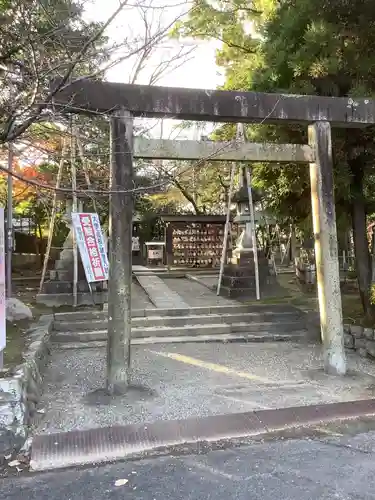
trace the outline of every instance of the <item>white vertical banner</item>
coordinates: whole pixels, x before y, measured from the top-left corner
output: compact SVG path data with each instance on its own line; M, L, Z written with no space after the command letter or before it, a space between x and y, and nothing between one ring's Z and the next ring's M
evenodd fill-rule
M76 238L78 247L88 283L108 280L109 264L107 255L106 242L103 235L98 215L95 213L72 213L72 223Z
M0 351L3 351L6 345L6 296L5 273L5 240L4 217L4 208L0 207Z

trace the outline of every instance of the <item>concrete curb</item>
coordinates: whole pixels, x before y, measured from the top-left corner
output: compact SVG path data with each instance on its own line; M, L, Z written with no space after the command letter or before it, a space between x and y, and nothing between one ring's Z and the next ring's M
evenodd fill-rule
M204 280L202 280L200 276L196 276L191 274L187 274L186 273L185 278L189 280L197 283L205 287L211 291L216 293L216 291L217 287L208 285Z
M300 342L305 340L305 332L290 334L272 334L265 332L260 335L223 334L213 335L212 334L206 335L170 337L153 337L153 336L131 340L131 345L144 345L165 344L188 343L244 343L267 342ZM54 347L61 350L68 349L74 349L105 348L107 344L106 340L83 340L75 342L67 341L55 341Z
M339 403L295 407L272 410L262 410L250 412L170 421L158 421L148 424L120 426L36 436L32 443L31 470L40 471L97 463L102 463L147 455L148 457L163 452L173 451L176 447L196 444L224 442L233 439L243 439L259 436L268 436L287 429L314 426L338 420L348 420L375 415L375 400L364 400Z
M207 315L211 314L218 315L246 313L264 313L272 309L274 314L291 313L299 313L304 318L305 312L294 306L282 304L272 304L271 306L267 304L245 304L237 303L237 304L221 306L200 306L176 308L156 308L132 309L132 318L138 318L160 316L170 316L174 317L178 316L203 315ZM62 313L56 312L53 317L58 321L71 321L75 320L79 321L93 319L106 319L109 311L85 310L87 311L67 312Z
M349 350L353 350L358 353L362 357L369 358L374 360L375 356L375 329L371 328L365 328L359 325L344 324L344 344L345 348Z
M27 437L29 426L34 415L41 395L44 371L48 361L50 352L50 340L52 329L53 315L44 315L28 330L29 342L27 349L23 354L24 362L8 372L5 368L1 373L0 384L0 458L15 449L21 446Z
M226 325L215 324L211 325L198 325L197 327L189 328L168 327L156 329L151 328L147 329L133 329L131 342L141 339L170 338L187 338L191 339L195 337L206 338L212 335L214 339L222 335L224 339L230 339L232 335L238 339L241 337L244 342L271 342L278 339L292 341L296 339L306 338L306 332L298 325L285 325L282 330L271 324L264 328L257 327L253 328L246 324L238 324ZM71 342L78 342L107 341L107 330L92 330L94 331L72 332L58 332L52 336L51 340L54 344Z

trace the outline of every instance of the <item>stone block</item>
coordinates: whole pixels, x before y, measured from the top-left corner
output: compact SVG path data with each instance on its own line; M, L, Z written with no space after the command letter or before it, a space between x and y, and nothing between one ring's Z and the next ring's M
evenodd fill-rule
M344 346L349 349L354 349L354 337L349 333L344 333Z
M40 321L30 329L33 339L28 348L24 354L24 362L14 370L4 373L4 375L0 380L0 463L5 453L9 455L9 450L13 450L19 448L27 435L32 416L36 406L40 398L41 389L43 378L43 369L47 363L49 350L48 348L52 317L47 315L41 317Z
M344 334L350 334L350 324L344 324L343 326Z
M367 340L366 344L366 348L368 355L374 358L375 358L375 340Z
M220 291L220 295L230 298L244 297L249 298L255 298L256 296L256 292L255 287L251 288L236 288L228 286L222 286Z
M374 330L371 328L364 328L364 337L369 340L375 339L374 338Z
M32 319L33 317L31 309L21 301L16 298L7 298L6 303L6 318L9 322L13 322L25 319Z
M73 283L70 281L46 281L43 285L43 293L48 294L57 294L68 293L73 294ZM86 281L79 281L77 284L77 292L89 292L89 287Z
M7 429L0 429L0 457L11 454L15 450L19 449L22 445L24 441L23 436L17 435L11 430Z
M368 341L364 338L362 338L354 337L354 346L356 350L363 349L367 348L366 347L366 343Z
M364 334L364 330L362 326L358 325L351 325L350 330L351 334L356 338L362 338Z
M364 358L368 357L367 356L367 349L365 348L360 348L359 351L358 350L360 356Z

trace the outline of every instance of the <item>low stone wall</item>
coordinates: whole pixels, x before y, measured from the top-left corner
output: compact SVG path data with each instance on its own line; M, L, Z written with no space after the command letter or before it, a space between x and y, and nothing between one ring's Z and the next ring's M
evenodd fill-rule
M375 359L375 329L371 328L365 328L358 325L354 325L344 324L344 344L346 348L357 351L360 356L365 357L370 357Z
M50 337L53 319L53 315L46 315L41 317L37 323L29 329L28 334L30 340L26 351L23 355L24 359L23 363L11 370L0 370L0 458L24 443L27 436L29 427L41 395L44 371L49 359L50 349Z

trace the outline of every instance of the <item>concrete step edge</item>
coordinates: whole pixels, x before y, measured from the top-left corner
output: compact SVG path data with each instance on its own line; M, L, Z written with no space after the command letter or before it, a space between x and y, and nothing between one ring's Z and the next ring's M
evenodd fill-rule
M290 310L285 311L285 305L281 304L276 304L272 305L266 304L232 304L234 305L216 306L207 306L183 308L158 308L132 309L132 318L155 316L170 316L174 317L179 316L218 314L238 313L242 312L247 313L253 312L253 313L270 311L276 314L283 314L287 313L303 314L299 309L292 306ZM88 310L84 311L61 312L54 315L56 320L72 320L76 318L89 319L93 317L106 318L109 311Z
M178 337L149 337L137 339L132 339L131 344L136 345L164 344L183 343L230 343L239 342L248 343L255 342L259 343L262 342L297 341L300 339L305 338L305 332L291 335L289 334L276 334L263 332L262 335L227 334L215 335L180 336ZM105 348L107 344L107 340L100 340L96 341L82 342L56 343L54 347L60 350L69 349L86 349Z
M375 403L373 399L323 404L276 409L262 410L179 420L167 420L121 426L64 432L49 434L37 434L33 436L30 467L32 472L69 468L114 461L157 456L161 453L172 453L181 447L193 454L192 444L196 450L198 443L225 443L233 439L250 438L255 436L273 438L282 431L286 431L295 428L306 428L340 420L344 421L375 416ZM131 496L119 493L122 497Z
M299 327L304 323L299 321L295 321L293 322L287 322L283 323L277 322L258 322L251 323L243 322L223 323L193 324L195 325L186 324L178 326L167 326L163 325L157 326L140 326L132 327L132 332L150 332L154 331L158 332L163 331L190 330L195 330L199 329L206 330L218 329L242 328L246 327L252 330L254 329L261 330L270 328L280 328L280 324L284 327ZM81 333L107 332L107 329L100 328L102 329L84 330ZM80 332L58 331L56 335L67 333L80 333Z
M226 327L215 325L211 328L191 328L155 329L146 331L141 329L136 331L132 330L133 339L138 339L156 337L161 338L182 337L191 336L189 337L223 335L239 335L245 337L249 336L258 337L266 335L290 335L292 336L302 334L306 335L307 331L301 326L294 328L289 328L285 331L280 332L275 329L260 329L256 331L252 331L247 328L241 328L241 325L234 328ZM96 331L76 332L60 332L52 336L52 343L71 342L89 342L107 339L107 330L94 330Z
M255 322L251 323L239 321L235 322L227 323L216 323L188 325L174 326L167 326L163 325L159 326L141 326L132 328L133 331L160 331L158 330L172 331L177 329L180 330L187 330L204 329L211 330L215 328L234 328L239 327L243 328L247 327L251 329L255 328L260 329L272 327L279 327L281 323L284 327L289 326L293 327L301 322L287 322L283 323L277 322Z
M221 319L220 323L227 323L222 319L227 319L229 323L231 319L240 316L245 319L262 321L265 319L274 319L278 323L283 323L292 320L301 321L301 316L297 313L290 312L281 314L270 312L258 313L232 312L230 313L217 314L197 315L175 316L161 316L157 315L144 317L132 317L132 323L137 324L145 321L149 322L174 321L178 322L183 321L204 319L207 321ZM55 320L53 325L63 326L68 328L72 325L76 327L92 324L107 324L107 317L100 318L73 320Z

